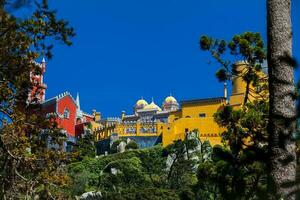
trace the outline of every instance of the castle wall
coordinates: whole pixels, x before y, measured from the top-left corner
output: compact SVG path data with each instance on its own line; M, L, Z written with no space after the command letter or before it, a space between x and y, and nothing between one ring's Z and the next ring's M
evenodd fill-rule
M68 95L64 97L57 102L57 111L59 115L63 116L64 114L64 110L67 109L69 110L69 118L58 118L59 122L59 124L63 129L67 131L67 132L70 136L75 137L75 133L76 117L76 105L72 99L69 95Z

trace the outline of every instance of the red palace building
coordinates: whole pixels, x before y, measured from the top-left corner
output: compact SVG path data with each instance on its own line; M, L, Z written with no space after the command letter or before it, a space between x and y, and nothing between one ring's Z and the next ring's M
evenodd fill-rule
M54 116L59 128L61 128L68 137L68 139L65 145L65 150L70 151L73 144L75 144L77 139L84 133L83 124L94 120L94 116L83 112L80 108L80 104L79 95L77 92L76 101L69 92L65 92L58 95L47 100L45 100L46 85L43 82L43 76L45 72L46 68L46 63L44 59L43 59L41 64L35 63L41 68L41 72L39 75L35 75L31 74L31 81L33 82L33 86L31 91L29 94L28 101L31 103L37 103L41 105L42 109L42 113L47 116L51 115Z

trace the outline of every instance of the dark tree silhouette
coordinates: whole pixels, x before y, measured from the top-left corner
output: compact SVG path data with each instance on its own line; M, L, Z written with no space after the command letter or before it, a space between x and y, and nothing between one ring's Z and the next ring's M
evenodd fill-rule
M267 0L267 26L268 48L268 53L267 57L268 61L270 102L269 144L270 161L269 165L270 169L269 184L270 194L274 194L276 199L283 197L286 199L295 199L296 186L295 182L296 174L296 144L293 135L296 130L296 97L294 83L294 68L292 60L292 38L291 15L291 0Z

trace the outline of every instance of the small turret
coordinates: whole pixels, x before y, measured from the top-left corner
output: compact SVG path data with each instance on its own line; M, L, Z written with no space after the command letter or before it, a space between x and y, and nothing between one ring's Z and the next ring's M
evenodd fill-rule
M42 59L41 66L42 70L42 74L45 73L46 67L46 61L44 57Z
M135 113L139 110L144 109L144 107L148 105L147 101L144 100L143 97L137 101L134 107L134 111Z
M125 116L125 111L122 111L121 116L122 121L123 120Z
M232 90L230 98L230 105L233 106L240 106L243 104L246 88L246 83L241 75L247 70L247 63L243 62L238 62L233 65L234 69L236 72L236 73L232 78Z
M235 72L236 70L237 74L233 76L232 81L232 95L238 94L245 93L246 85L246 84L241 75L242 74L246 71L247 63L243 62L238 62L234 64Z
M164 111L175 111L179 109L179 105L176 99L170 94L170 96L166 97L166 99L164 101L162 106Z
M101 113L96 111L94 108L92 112L93 112L93 114L95 121L100 121L101 119Z
M43 58L41 63L38 63L34 61L32 61L36 66L40 68L40 73L36 74L34 71L30 72L30 79L33 84L32 88L29 92L27 102L30 103L43 103L45 100L45 93L47 87L45 83L44 85L43 78L46 68L46 63L45 58Z

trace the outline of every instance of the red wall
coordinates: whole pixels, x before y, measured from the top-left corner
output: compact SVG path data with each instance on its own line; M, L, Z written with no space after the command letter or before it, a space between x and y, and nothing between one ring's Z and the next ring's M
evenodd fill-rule
M82 123L81 124L77 124L75 127L75 133L76 137L80 137L84 132L84 125L86 124Z
M70 96L68 96L68 95L64 97L57 102L57 111L62 117L64 113L64 111L66 108L68 109L70 114L68 119L62 118L59 119L58 123L60 127L67 131L67 133L71 136L75 137L75 133L76 115L76 105L75 103Z

